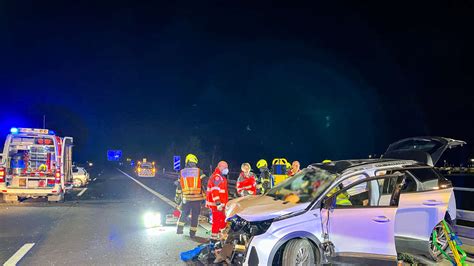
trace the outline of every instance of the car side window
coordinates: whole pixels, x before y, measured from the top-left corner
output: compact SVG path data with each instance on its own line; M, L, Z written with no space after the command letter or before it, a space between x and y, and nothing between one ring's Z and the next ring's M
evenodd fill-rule
M444 178L437 172L434 169L430 168L417 168L413 169L409 169L408 172L412 175L417 179L418 179L421 185L418 191L426 191L431 190L438 189L439 185L439 180Z
M418 191L418 186L417 182L410 174L406 174L406 170L390 170L388 171L384 170L379 172L375 174L380 176L384 175L405 174L405 179L403 184L402 185L401 189L401 193L415 192ZM384 188L386 191L388 183L385 183ZM394 182L396 181L391 181Z
M404 181L404 183L401 189L401 193L416 192L417 190L417 184L413 177L409 175L406 175L406 177Z
M377 207L381 207L394 206L398 204L398 199L395 192L397 188L400 189L403 178L399 176L389 176L376 179L372 179L367 181L355 184L346 188L339 186L333 189L337 191L332 191L335 198L335 208L354 208ZM354 190L355 186L358 188Z

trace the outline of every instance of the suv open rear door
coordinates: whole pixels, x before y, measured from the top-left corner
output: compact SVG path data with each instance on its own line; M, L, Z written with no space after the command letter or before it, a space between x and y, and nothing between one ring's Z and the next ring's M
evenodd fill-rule
M438 162L444 152L449 148L465 145L467 143L464 141L441 137L429 137L416 137L403 139L391 144L383 156L384 158L403 159L415 160L433 166Z

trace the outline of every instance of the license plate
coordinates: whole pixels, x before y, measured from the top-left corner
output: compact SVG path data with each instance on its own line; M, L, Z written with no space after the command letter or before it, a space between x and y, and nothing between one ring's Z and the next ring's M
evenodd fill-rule
M19 179L19 186L26 187L26 179L22 178L23 179Z

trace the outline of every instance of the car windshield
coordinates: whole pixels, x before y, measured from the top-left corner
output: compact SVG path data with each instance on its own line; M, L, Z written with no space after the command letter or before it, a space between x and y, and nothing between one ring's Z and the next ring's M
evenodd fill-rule
M316 167L309 167L271 189L266 195L282 200L295 203L303 203L310 202L317 198L335 179L337 175Z

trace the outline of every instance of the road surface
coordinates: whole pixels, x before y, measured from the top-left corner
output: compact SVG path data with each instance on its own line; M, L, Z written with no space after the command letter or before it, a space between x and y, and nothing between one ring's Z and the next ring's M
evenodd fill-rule
M114 168L110 167L102 173L97 173L92 176L95 180L88 185L88 189L83 192L79 189L72 192L65 203L49 203L38 200L31 200L17 204L0 204L0 264L20 258L19 265L59 265L68 264L72 265L149 264L171 265L182 264L179 257L180 252L193 248L199 244L185 236L176 235L174 226L148 229L144 228L142 219L145 213L151 211L164 214L169 213L174 209L170 205ZM135 178L146 186L169 197L174 196L174 186L172 181L158 177L154 178ZM200 228L198 236L207 237L206 231Z

